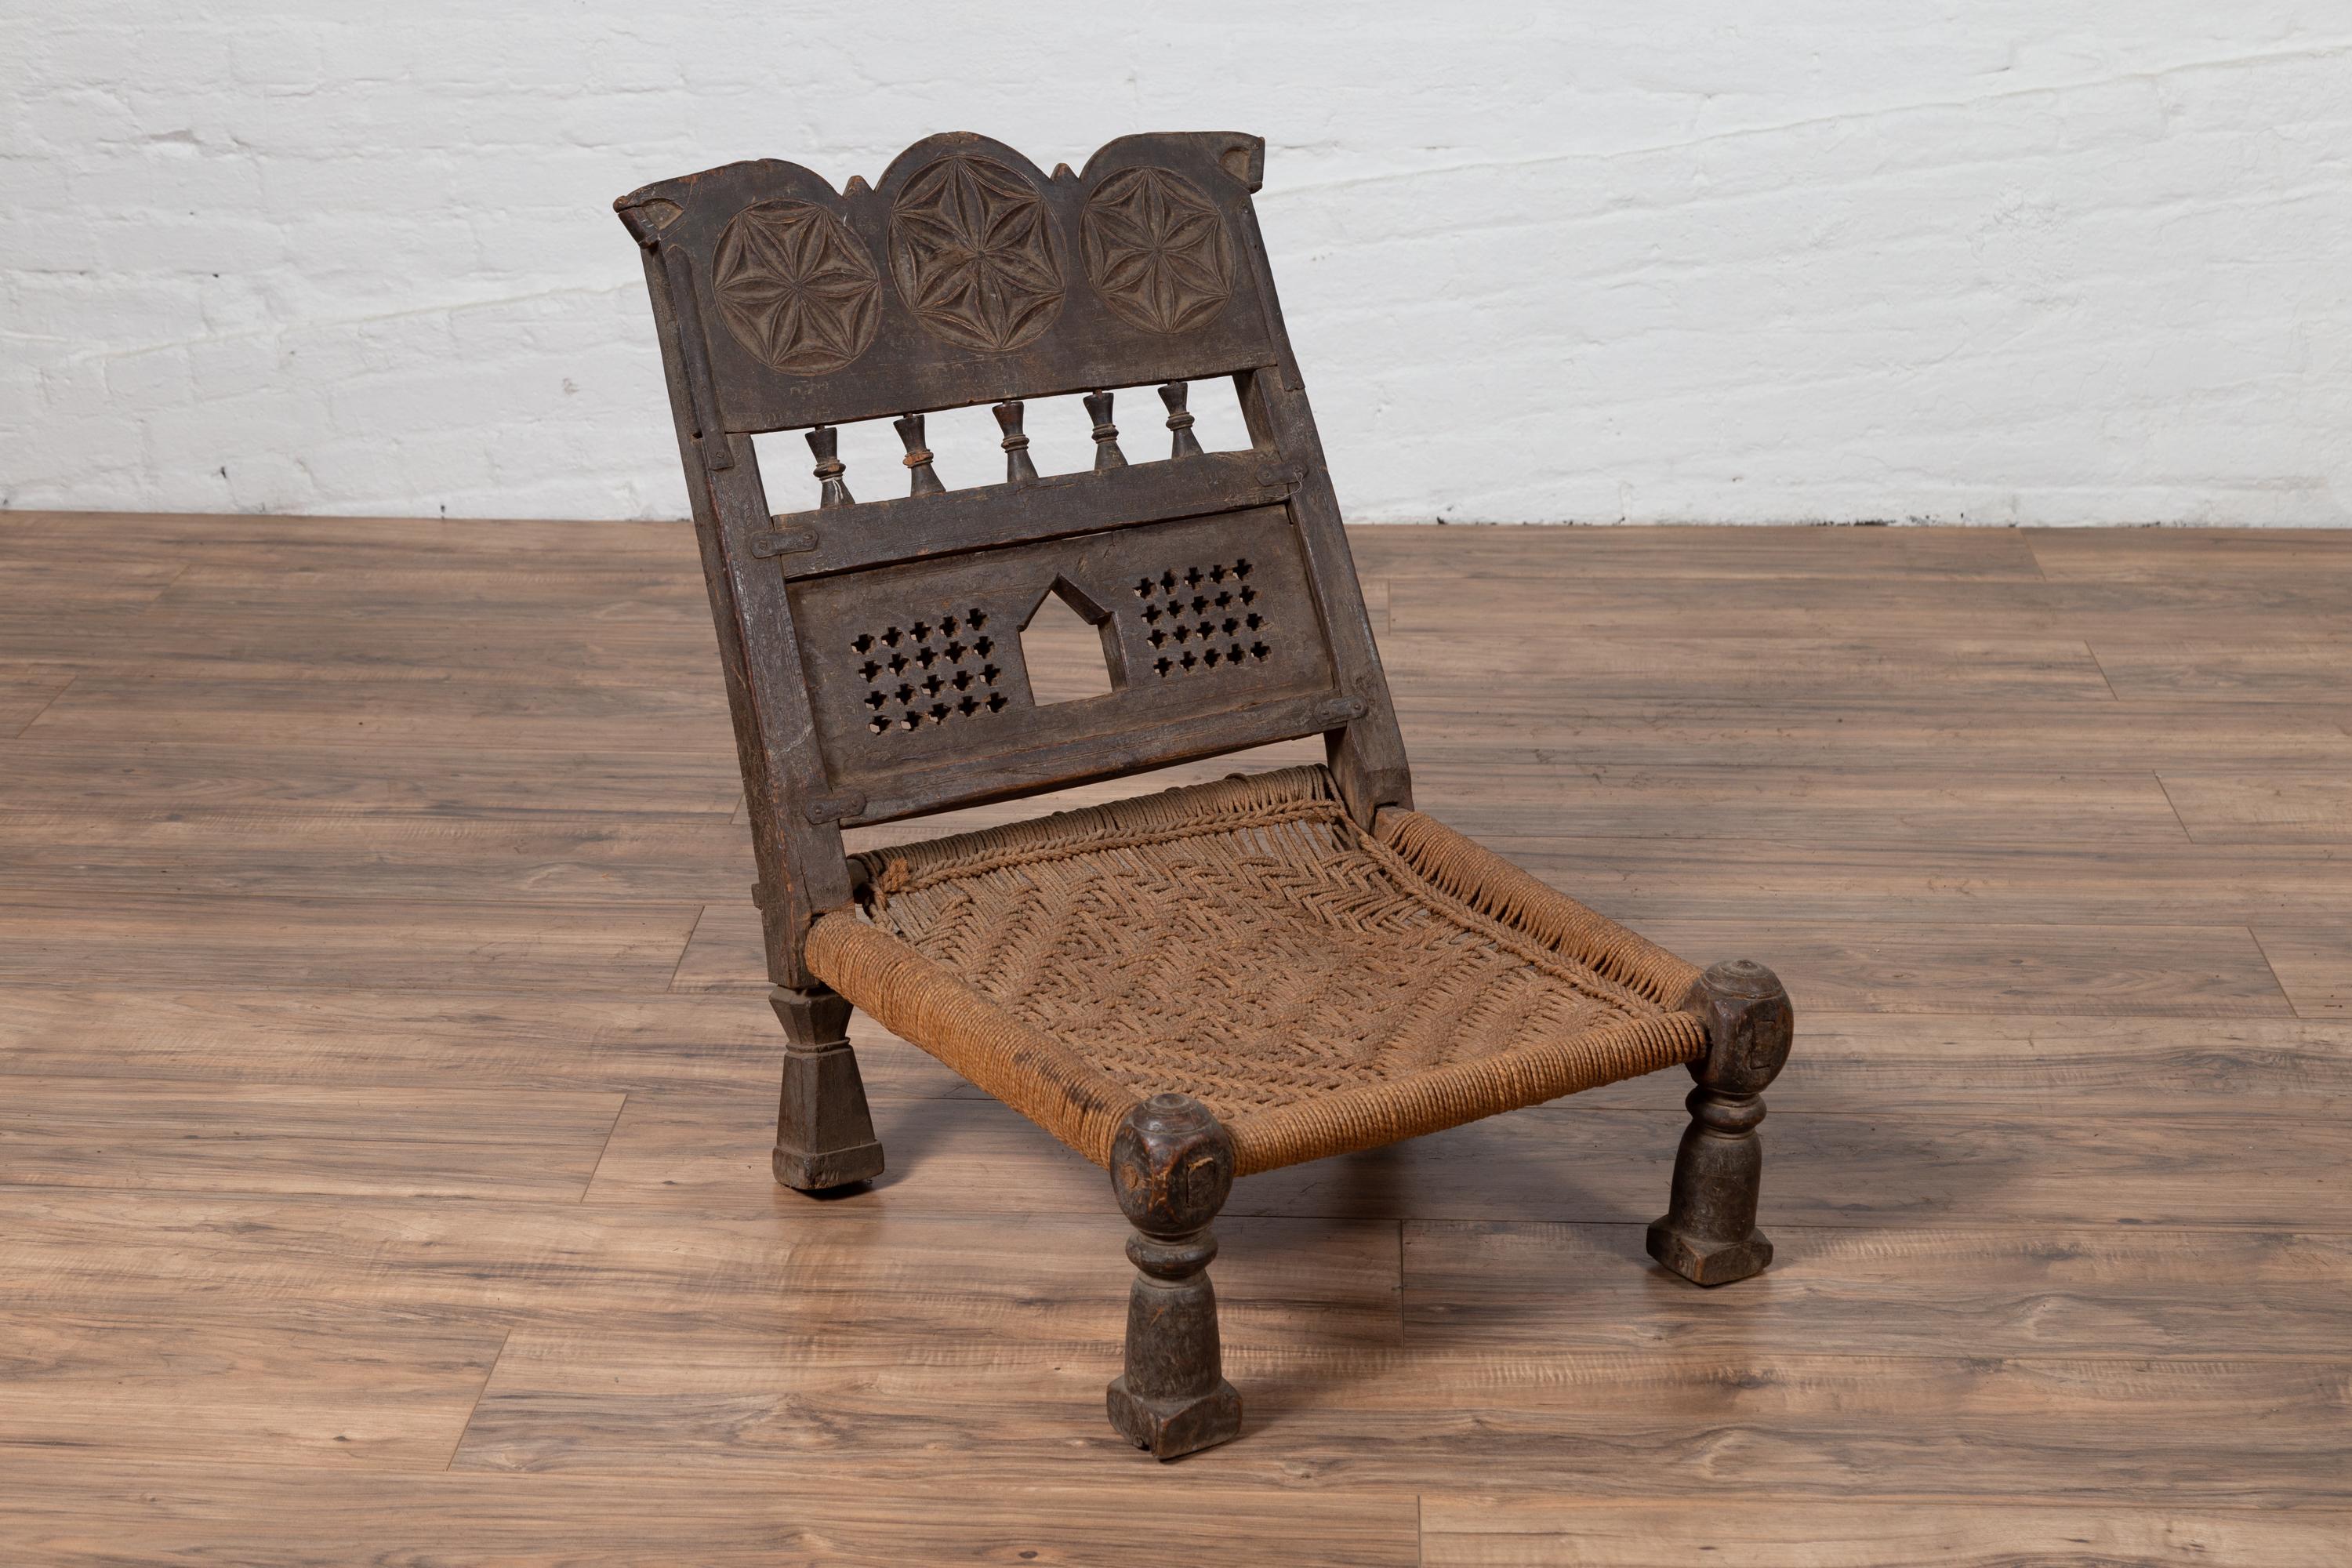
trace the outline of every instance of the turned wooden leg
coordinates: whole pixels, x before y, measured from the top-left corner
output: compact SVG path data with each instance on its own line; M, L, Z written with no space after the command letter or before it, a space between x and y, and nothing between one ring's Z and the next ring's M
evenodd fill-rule
M787 1037L772 1169L779 1184L803 1191L819 1191L850 1184L877 1176L884 1168L882 1149L875 1135L855 1055L845 1035L852 1005L829 988L800 989L776 986L770 998Z
M1740 959L1713 965L1695 984L1681 1006L1706 1020L1710 1049L1689 1068L1697 1084L1685 1101L1692 1119L1676 1153L1668 1212L1647 1229L1647 1250L1664 1267L1704 1287L1724 1284L1757 1274L1771 1262L1773 1246L1756 1226L1762 1149L1756 1131L1766 1115L1761 1094L1784 1065L1792 1043L1793 1013L1785 991L1769 968Z
M1115 1140L1109 1166L1118 1204L1136 1230L1126 1249L1138 1272L1130 1289L1123 1373L1108 1386L1107 1402L1111 1424L1131 1441L1163 1461L1228 1440L1240 1431L1241 1405L1236 1391L1223 1378L1215 1298L1206 1269L1217 1250L1210 1226L1230 1192L1235 1160L1233 1138L1206 1106L1186 1095L1161 1093L1130 1110Z

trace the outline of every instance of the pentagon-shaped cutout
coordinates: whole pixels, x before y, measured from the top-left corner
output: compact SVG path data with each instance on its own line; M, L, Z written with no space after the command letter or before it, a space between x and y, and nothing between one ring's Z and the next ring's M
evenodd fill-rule
M1109 611L1066 579L1058 577L1040 599L1021 628L1020 639L1034 705L1042 706L1106 696L1123 685L1117 641Z

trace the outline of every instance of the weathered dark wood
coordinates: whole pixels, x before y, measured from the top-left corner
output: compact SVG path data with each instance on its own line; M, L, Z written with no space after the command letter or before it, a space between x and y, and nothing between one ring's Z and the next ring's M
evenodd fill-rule
M883 1150L875 1134L855 1053L847 1037L851 1004L828 988L798 989L778 986L772 993L772 1004L788 1038L772 1167L779 1184L804 1192L828 1191L872 1179L884 1170Z
M1299 546L1277 509L1264 508L793 582L789 595L802 634L800 662L827 766L828 792L866 795L845 820L878 821L873 801L893 799L892 816L962 805L1019 789L1047 756L1061 769L1045 782L1156 765L1206 740L1210 749L1234 749L1244 731L1273 741L1328 728L1321 704L1339 698ZM1036 704L1018 633L1050 593L1090 605L1113 652L1113 690L1087 700ZM1266 734L1258 722L1287 702L1288 731ZM1220 746L1207 720L1226 719L1235 738Z
M1006 456L1006 480L1013 483L1038 479L1038 472L1028 454L1029 439L1024 429L1024 403L1017 398L995 404L992 413L1003 433L1001 446Z
M1721 1285L1757 1274L1771 1263L1772 1244L1756 1226L1762 1155L1756 1131L1766 1115L1761 1095L1786 1062L1792 1044L1793 1013L1786 992L1769 970L1750 961L1734 960L1714 965L1695 984L1683 1006L1706 1022L1709 1052L1690 1066L1696 1085L1685 1102L1692 1119L1676 1153L1668 1213L1648 1227L1647 1249L1664 1267L1700 1285Z
M812 474L821 482L820 509L848 506L856 503L843 479L846 467L837 457L837 432L833 426L820 426L808 431L805 438L818 463Z
M1314 427L1283 328L1250 198L1262 178L1263 142L1229 132L1129 136L1049 176L1003 145L971 135L937 136L907 150L873 186L854 179L843 190L789 163L743 163L641 188L614 204L646 259L742 758L775 983L807 986L798 948L814 915L847 903L837 826L975 804L1312 732L1320 724L1351 812L1410 802L1410 781ZM1213 653L1147 617L1147 605L1096 596L1126 678L1106 697L1040 710L977 668L877 684L832 625L801 631L795 617L854 603L891 625L888 593L964 589L962 577L893 578L884 563L962 559L1019 613L992 616L1016 626L1046 590L1111 561L1155 574L1257 560L1284 583L1276 637L1218 607ZM1005 436L1007 484L948 494L923 444L924 411L994 400ZM850 503L828 428L886 414L897 416L914 493L895 506ZM1097 447L1094 473L1039 481L1026 455L1022 399L1084 391ZM810 517L773 518L749 435L813 426L822 497ZM1215 374L1237 377L1254 450L1213 460L1191 439L1183 384ZM1168 391L1172 461L1130 468L1117 444L1112 389L1157 383ZM1159 548L1190 550L1181 519L1223 527L1217 555L1143 561L1151 547L1101 537L1160 522Z
M1160 729L1152 752L1108 763L1104 742L1093 736L1038 746L1001 761L977 780L964 763L953 759L895 773L873 784L824 798L824 809L838 809L845 826L872 826L941 810L940 801L952 799L959 807L986 805L1054 788L1077 772L1092 782L1106 782L1164 766L1328 731L1362 717L1363 704L1354 698L1307 695L1171 721Z
M1319 595L1341 689L1366 705L1362 718L1327 735L1329 762L1354 816L1368 823L1381 805L1412 805L1410 769L1322 452L1286 334L1281 334L1284 364L1240 377L1241 405L1255 443L1274 445L1300 464L1303 479L1289 502ZM1251 217L1252 252L1263 261Z
M1112 420L1114 395L1107 390L1088 393L1083 402L1093 423L1092 438L1096 444L1095 472L1105 472L1127 467L1127 460L1118 443L1118 431Z
M714 409L728 431L745 433L1213 375L1274 362L1273 329L1244 221L1264 163L1261 138L1233 132L1137 134L1105 144L1079 172L1047 174L1006 144L963 132L934 136L906 149L871 187L855 178L841 191L806 167L772 160L740 163L645 186L615 203L636 237L684 254L708 323ZM1171 249L1194 261L1177 280L1160 276Z
M1255 452L1204 454L1199 461L1140 463L1098 474L1090 472L1039 477L1033 472L1004 483L862 504L854 514L835 517L811 510L779 515L775 527L813 529L819 540L814 551L779 563L786 576L798 579L1238 510L1283 504L1297 485L1298 470ZM1010 449L1007 465L1028 466L1025 449Z
M1157 391L1168 411L1167 426L1171 433L1171 458L1203 456L1203 449L1192 431L1196 419L1188 410L1188 383L1178 381L1161 384Z
M925 444L925 416L919 413L905 415L893 423L905 448L905 465L910 471L910 495L919 496L945 494L947 489L936 474L933 465L934 455Z
M819 910L847 906L851 891L837 829L804 821L786 805L793 793L819 772L805 689L797 681L765 679L761 673L796 657L790 614L778 574L751 553L751 536L767 531L769 517L751 442L741 440L743 463L736 463L730 437L704 438L702 409L710 396L698 323L691 310L682 317L671 308L678 299L692 302L692 290L673 289L678 273L649 237L659 232L645 213L623 215L645 248L645 265L665 365L753 833L771 977L779 985L815 984L802 961L801 945L808 924ZM724 463L701 457L711 443L730 448Z
M1129 1440L1163 1461L1229 1440L1240 1432L1241 1401L1223 1374L1216 1300L1206 1269L1218 1250L1210 1228L1231 1189L1235 1163L1233 1139L1208 1108L1188 1095L1157 1094L1129 1112L1114 1143L1109 1172L1118 1204L1136 1230L1126 1249L1138 1272L1130 1289L1123 1373L1107 1388L1107 1407L1112 1425Z

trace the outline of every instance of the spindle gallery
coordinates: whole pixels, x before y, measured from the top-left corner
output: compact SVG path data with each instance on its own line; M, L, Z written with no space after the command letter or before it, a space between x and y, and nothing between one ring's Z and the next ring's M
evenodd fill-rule
M1253 205L1264 153L1257 138L1216 133L1129 136L1047 174L1004 145L971 135L935 136L840 191L795 163L748 162L644 187L615 204L643 256L745 774L772 1000L786 1037L774 1176L811 1193L874 1178L884 1166L845 1023L858 1006L1111 1173L1114 1198L1135 1228L1125 1363L1106 1394L1113 1426L1161 1459L1224 1442L1243 1429L1244 1398L1223 1375L1212 1265L1214 1221L1235 1179L1436 1131L1637 1074L1685 1065L1698 1082L1651 1255L1690 1281L1716 1286L1762 1269L1771 1248L1756 1226L1762 1092L1789 1052L1791 1009L1769 971L1744 962L1701 970L1554 890L1412 808L1410 771ZM1319 733L1328 761L853 856L842 831ZM1110 689L1078 700L1041 699L1017 633L1058 602L1100 635ZM1006 472L945 482L924 435L927 412L992 404ZM856 502L837 450L839 425L887 416L905 448L906 496ZM1029 452L1028 400L1081 394L1095 454L1088 472L1041 476ZM816 461L814 506L775 513L751 453L754 434L800 427ZM1251 438L1247 451L1208 452L1195 436L1188 384L1230 377ZM1118 388L1157 385L1169 455L1131 462L1113 417Z

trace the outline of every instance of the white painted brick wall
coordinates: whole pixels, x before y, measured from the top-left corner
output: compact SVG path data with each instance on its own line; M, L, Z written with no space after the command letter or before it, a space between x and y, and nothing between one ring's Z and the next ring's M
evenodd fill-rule
M426 3L276 6L84 1L1 15L0 505L605 517L675 515L685 507L636 258L608 203L637 183L744 156L783 155L845 181L932 130L980 130L1052 164L1135 129L1248 129L1270 141L1262 214L1345 504L1356 519L2344 523L2352 510L2352 6L2344 0L1684 0L1684 4L909 5L583 1L517 10Z

